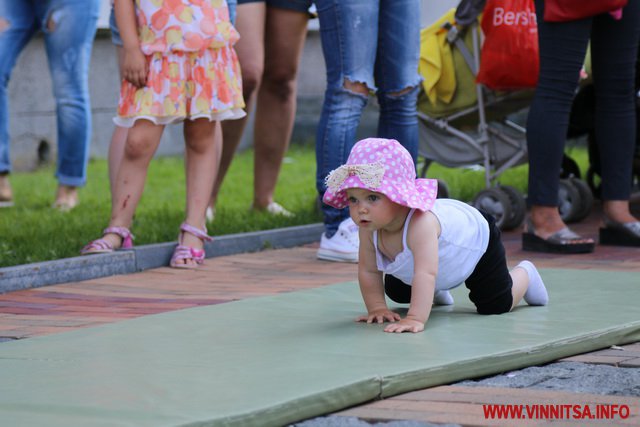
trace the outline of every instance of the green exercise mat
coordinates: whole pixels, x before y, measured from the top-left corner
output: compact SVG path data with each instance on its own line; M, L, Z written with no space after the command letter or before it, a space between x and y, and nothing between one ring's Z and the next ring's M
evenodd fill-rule
M375 399L417 389L510 370L616 344L640 341L640 282L638 273L564 270L542 270L550 295L549 307L522 306L507 315L483 316L476 314L463 286L453 292L456 303L454 307L436 307L423 334L389 334L382 332L383 326L357 323L352 320L365 310L355 281L320 288L172 312L54 335L0 344L0 424L14 426L277 426L324 414Z

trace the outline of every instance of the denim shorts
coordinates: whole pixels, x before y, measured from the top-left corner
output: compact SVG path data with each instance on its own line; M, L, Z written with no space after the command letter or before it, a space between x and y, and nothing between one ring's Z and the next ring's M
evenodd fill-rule
M265 2L269 7L273 7L290 10L301 12L308 12L314 0L238 0L238 4L243 4L255 2Z

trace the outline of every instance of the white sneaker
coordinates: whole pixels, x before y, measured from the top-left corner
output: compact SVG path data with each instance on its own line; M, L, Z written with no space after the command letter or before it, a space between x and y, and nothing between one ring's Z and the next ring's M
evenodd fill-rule
M358 231L358 227L350 217L341 223L336 233L331 238L327 238L324 232L321 238L320 247L317 253L317 258L328 261L358 263L359 240Z

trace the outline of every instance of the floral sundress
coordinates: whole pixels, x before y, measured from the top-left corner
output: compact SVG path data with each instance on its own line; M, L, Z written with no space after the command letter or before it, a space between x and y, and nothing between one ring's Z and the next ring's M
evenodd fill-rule
M118 126L131 127L138 119L147 119L156 124L167 124L188 119L206 118L213 120L235 119L245 116L240 67L233 46L240 36L230 22L226 0L136 0L135 4L141 49L147 57L149 69L146 86L138 89L126 80L122 81L117 117L113 119Z

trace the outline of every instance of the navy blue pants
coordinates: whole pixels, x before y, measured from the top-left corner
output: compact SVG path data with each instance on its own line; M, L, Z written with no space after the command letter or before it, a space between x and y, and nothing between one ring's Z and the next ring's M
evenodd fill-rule
M591 45L592 73L596 95L595 133L601 160L602 200L629 200L631 188L632 162L636 142L635 105L634 91L635 83L635 67L640 36L640 0L631 0L624 9L622 20L616 20L607 13L590 18L562 23L544 23L544 0L536 0L540 53L540 75L534 98L529 113L527 127L527 139L529 155L529 176L528 201L529 205L557 206L558 184L572 103L589 41Z

